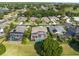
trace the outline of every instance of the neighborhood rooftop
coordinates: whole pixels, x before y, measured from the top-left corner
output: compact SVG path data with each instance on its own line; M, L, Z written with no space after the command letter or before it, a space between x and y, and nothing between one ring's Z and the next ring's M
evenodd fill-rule
M76 33L79 33L79 26L77 26L76 29Z
M60 34L64 34L62 33L67 31L62 27L64 26L50 26L49 28L50 32L54 33L53 32Z
M26 21L28 19L25 17L20 17L19 16L18 21Z
M74 17L74 20L79 22L79 17Z
M37 33L35 32L42 31L47 32L47 28L45 27L39 26L37 27L33 27L32 29L32 33Z
M59 18L55 16L49 16L49 17L51 21L55 20L59 20Z
M35 17L31 17L30 20L33 21L37 20L39 18Z
M12 32L20 32L24 33L26 26L22 25L17 25L16 28L11 31Z

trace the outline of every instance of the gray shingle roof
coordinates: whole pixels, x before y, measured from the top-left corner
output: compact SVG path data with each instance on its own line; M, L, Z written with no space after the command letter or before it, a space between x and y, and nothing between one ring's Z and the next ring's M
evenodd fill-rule
M17 25L16 28L11 31L12 32L19 32L24 33L26 26L21 25Z
M52 34L54 29L55 30L57 31L54 33L63 34L63 32L66 32L64 28L62 27L64 26L50 26L49 29Z

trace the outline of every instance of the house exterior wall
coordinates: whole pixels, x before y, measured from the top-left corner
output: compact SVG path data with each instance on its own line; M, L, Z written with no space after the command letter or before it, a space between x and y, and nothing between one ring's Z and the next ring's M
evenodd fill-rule
M76 35L76 40L79 41L79 26L77 26L76 29L76 34L75 37Z
M37 33L32 33L31 36L31 40L33 40L38 41L43 40L47 37L46 32L39 32Z
M77 34L75 36L77 41L79 41L79 33L75 33Z
M4 36L6 34L4 32L0 32L0 36Z
M23 33L10 33L9 39L12 41L18 41L22 40L23 36Z

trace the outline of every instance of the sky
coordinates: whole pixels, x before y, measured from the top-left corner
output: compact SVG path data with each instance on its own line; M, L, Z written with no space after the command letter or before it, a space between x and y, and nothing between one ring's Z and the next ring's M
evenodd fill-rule
M0 2L64 2L68 3L66 2L71 3L69 2L74 3L79 3L79 0L0 0Z

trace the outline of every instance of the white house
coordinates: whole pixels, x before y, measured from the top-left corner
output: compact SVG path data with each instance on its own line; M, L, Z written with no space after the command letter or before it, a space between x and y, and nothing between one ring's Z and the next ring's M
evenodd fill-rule
M72 24L71 20L72 19L68 18L66 19L66 23L68 23Z
M79 17L72 17L75 19L73 20L79 22Z

